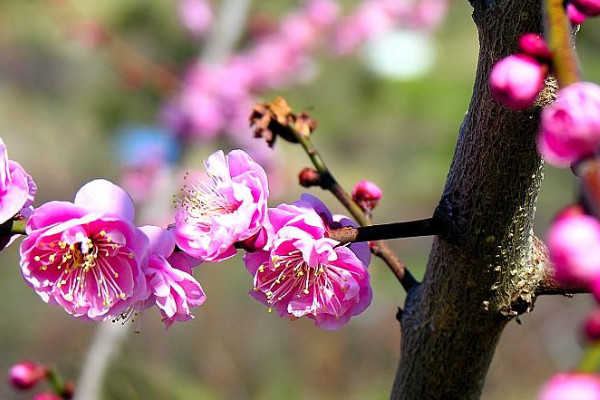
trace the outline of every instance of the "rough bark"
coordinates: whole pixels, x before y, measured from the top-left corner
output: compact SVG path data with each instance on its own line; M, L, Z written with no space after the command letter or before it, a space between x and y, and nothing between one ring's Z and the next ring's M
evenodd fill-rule
M534 146L539 120L539 109L528 112L513 112L503 107L491 98L488 82L490 69L497 60L515 52L518 38L524 32L542 32L541 6L539 0L470 0L474 9L473 18L478 29L480 48L474 89L468 112L461 126L457 145L444 192L435 214L447 233L435 239L423 283L409 293L401 319L402 338L400 362L391 397L395 399L476 399L480 397L483 384L500 335L510 319L532 309L536 287L545 273L533 250L533 219L538 191L542 178L542 164Z

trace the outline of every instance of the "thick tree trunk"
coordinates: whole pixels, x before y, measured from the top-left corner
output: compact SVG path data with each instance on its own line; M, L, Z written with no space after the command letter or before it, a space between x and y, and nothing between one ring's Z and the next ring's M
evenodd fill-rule
M524 32L542 32L541 4L539 0L471 0L474 9L473 18L479 31L480 51L472 99L462 126L443 196L436 213L447 233L435 239L423 283L409 293L401 321L402 335L401 358L391 397L397 399L478 399L501 332L511 318L531 309L536 287L544 272L534 260L532 227L536 200L543 173L541 161L536 151L535 139L538 128L539 110L525 113L513 112L503 107L491 98L488 82L490 69L497 60L515 52L518 39Z

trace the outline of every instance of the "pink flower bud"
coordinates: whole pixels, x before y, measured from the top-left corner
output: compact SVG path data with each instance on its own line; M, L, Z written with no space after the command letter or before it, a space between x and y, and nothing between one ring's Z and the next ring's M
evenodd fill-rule
M548 244L551 259L554 266L556 279L565 282L579 282L589 285L593 282L600 280L600 223L596 218L586 215L567 214L558 218L550 230Z
M540 35L532 33L529 33L522 36L519 40L519 47L522 52L530 56L535 58L541 62L547 62L552 59L552 55L548 46L543 37Z
M573 25L579 25L584 22L587 17L586 14L583 13L579 10L573 4L569 3L566 8L567 15L569 19Z
M307 187L319 186L321 183L321 176L319 172L312 168L307 167L302 169L298 177L300 186Z
M542 111L540 133L538 139L538 149L541 155L550 163L556 166L566 166L586 156L595 152L600 144L600 86L587 82L578 82L567 86L559 91L557 100Z
M600 15L600 0L571 0L571 2L579 11L587 16L596 16Z
M352 197L355 202L364 210L369 211L375 208L379 201L382 196L382 190L374 183L366 180L362 180L356 184L352 190Z
M8 376L8 381L14 388L22 390L29 389L47 376L47 370L44 366L28 361L21 361L10 368Z
M584 324L584 333L587 341L596 342L600 340L600 309L597 309L588 315Z
M600 399L600 380L596 375L592 375L569 373L562 373L554 376L547 382L540 393L539 400L596 400Z
M492 94L496 100L510 108L516 110L524 110L531 107L537 96L544 86L544 82L547 72L547 68L539 63L537 60L530 56L522 54L511 55L499 61L493 68L490 77L490 82Z

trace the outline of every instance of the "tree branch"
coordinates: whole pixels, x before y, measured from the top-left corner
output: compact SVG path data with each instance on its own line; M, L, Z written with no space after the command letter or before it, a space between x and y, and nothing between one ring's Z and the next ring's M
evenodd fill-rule
M443 195L435 214L442 227L442 234L435 239L423 282L408 295L401 319L402 334L401 357L392 393L392 399L479 399L487 371L503 329L510 319L532 308L535 290L545 272L532 262L533 236L532 231L536 200L542 177L542 162L536 151L536 138L539 121L539 108L527 113L511 111L492 99L489 86L489 71L499 59L515 52L519 37L526 32L540 33L542 29L541 0L472 0L474 11L473 17L478 29L480 45L479 59L471 102L462 125Z

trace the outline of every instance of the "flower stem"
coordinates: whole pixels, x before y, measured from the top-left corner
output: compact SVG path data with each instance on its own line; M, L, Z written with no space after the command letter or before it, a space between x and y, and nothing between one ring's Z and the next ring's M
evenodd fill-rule
M544 29L547 42L552 54L553 68L554 74L559 84L559 87L563 87L581 80L581 73L572 38L571 25L566 13L564 0L543 0L544 23Z
M370 218L363 211L352 199L350 195L344 190L331 173L320 154L312 142L309 137L300 134L292 123L288 126L311 160L314 166L321 176L321 187L331 192L344 206L361 226L368 226L372 225ZM372 253L381 258L389 267L406 291L408 291L418 283L404 264L385 242L378 240L370 243Z

